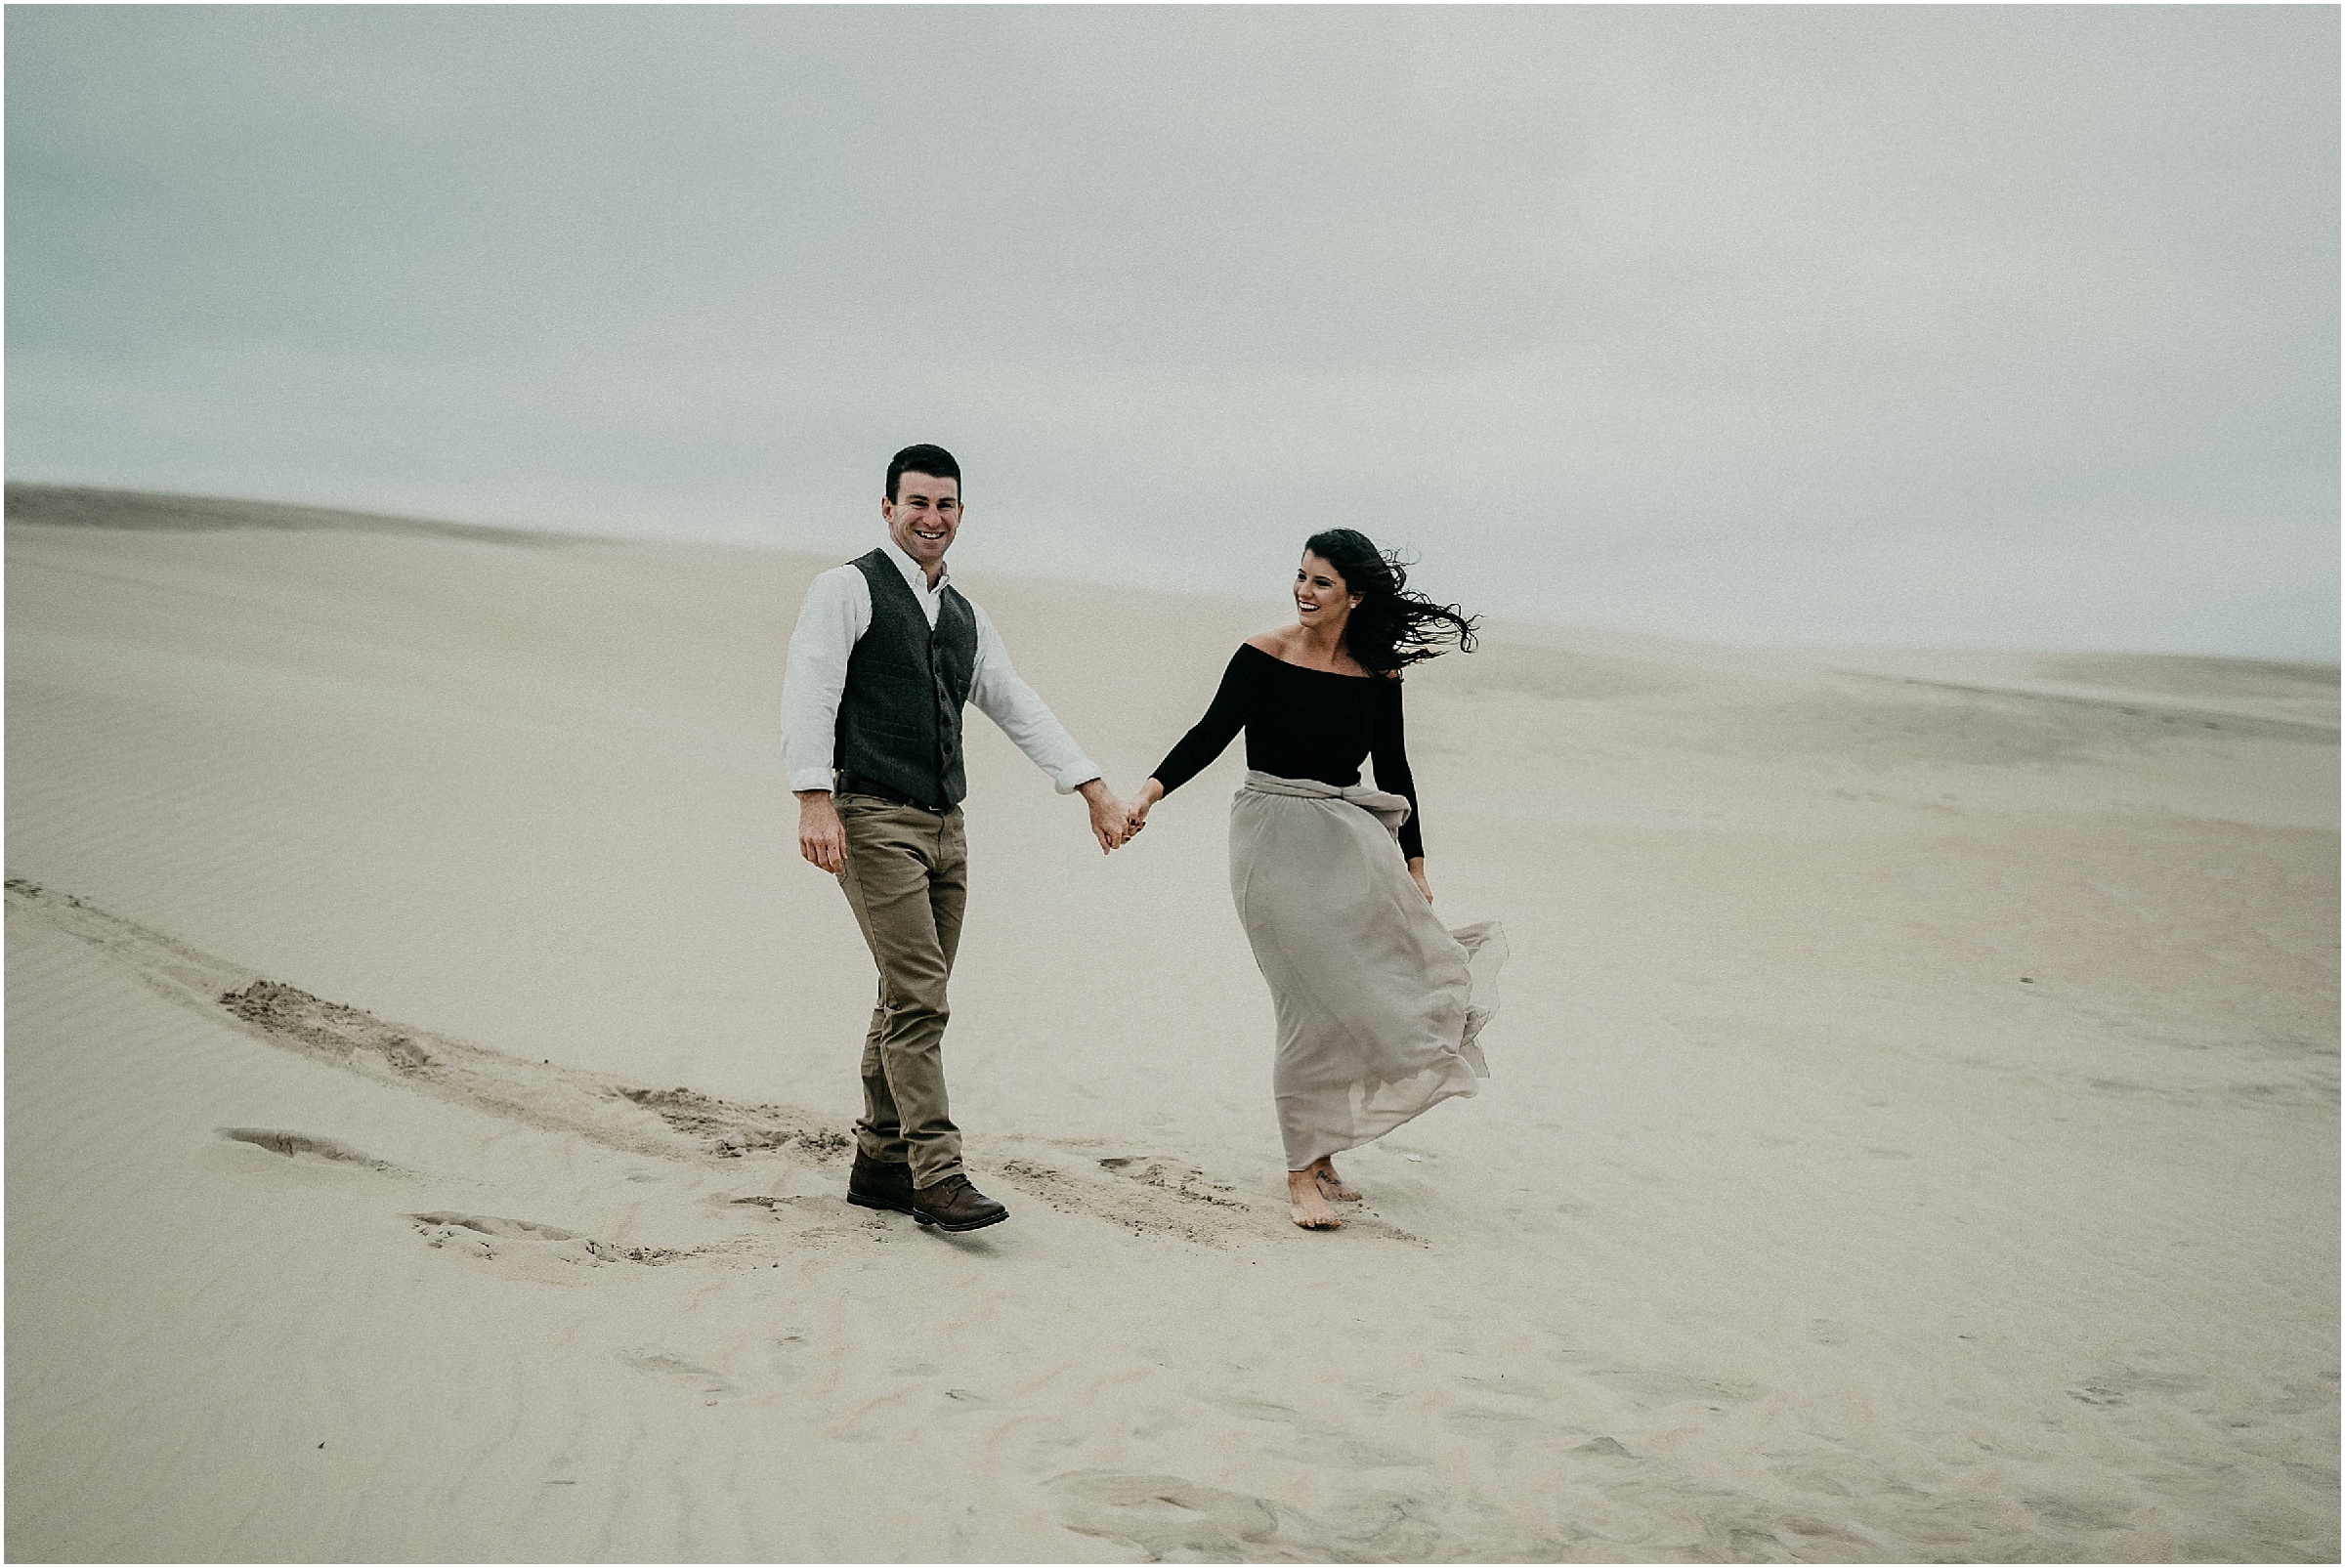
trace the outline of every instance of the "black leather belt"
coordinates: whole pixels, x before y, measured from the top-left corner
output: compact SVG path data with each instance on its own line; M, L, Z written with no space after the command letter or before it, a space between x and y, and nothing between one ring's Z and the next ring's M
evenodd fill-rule
M952 809L917 800L866 777L846 770L835 772L834 792L860 794L881 799L891 803L940 815L946 815Z

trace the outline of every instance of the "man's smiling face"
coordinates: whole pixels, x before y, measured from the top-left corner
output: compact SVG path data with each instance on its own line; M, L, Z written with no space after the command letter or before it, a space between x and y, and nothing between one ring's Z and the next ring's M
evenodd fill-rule
M927 572L932 583L960 522L961 510L958 481L907 470L898 477L897 496L882 501L882 515L893 542Z

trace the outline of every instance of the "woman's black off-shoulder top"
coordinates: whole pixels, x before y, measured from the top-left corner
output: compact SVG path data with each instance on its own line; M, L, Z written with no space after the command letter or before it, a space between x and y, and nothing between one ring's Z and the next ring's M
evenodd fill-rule
M1248 767L1276 776L1315 780L1340 787L1359 784L1361 761L1373 757L1376 788L1407 798L1412 812L1398 833L1402 854L1411 860L1424 854L1416 792L1405 751L1401 680L1380 675L1350 676L1290 664L1248 643L1234 654L1208 711L1153 772L1168 795L1218 757L1241 729L1245 731Z

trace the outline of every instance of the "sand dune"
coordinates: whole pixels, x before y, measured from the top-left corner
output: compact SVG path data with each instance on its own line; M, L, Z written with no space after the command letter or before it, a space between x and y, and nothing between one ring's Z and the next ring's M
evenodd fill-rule
M16 1558L2328 1560L2337 1555L2336 670L2119 657L1749 651L1523 625L1411 678L1412 741L1444 918L1506 920L1514 952L1487 1088L1351 1157L1365 1210L1330 1237L1286 1225L1267 1092L1268 1006L1226 898L1220 836L1235 756L1159 808L1143 840L1112 858L998 733L972 732L972 922L955 984L955 1111L1010 1224L952 1241L840 1200L870 967L834 886L796 860L774 726L785 638L814 559L413 528L11 487L8 539L8 1548ZM1125 788L1201 710L1231 646L1280 609L986 577L976 531L957 558L1029 676Z

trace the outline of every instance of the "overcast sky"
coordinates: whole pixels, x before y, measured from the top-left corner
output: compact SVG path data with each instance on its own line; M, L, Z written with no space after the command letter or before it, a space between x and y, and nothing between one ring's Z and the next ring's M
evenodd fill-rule
M913 440L952 446L967 472L961 566L1277 598L1306 532L1343 523L1415 552L1424 587L1496 614L1736 641L2126 649L2334 658L2338 632L2338 12L2331 8L7 8L7 467L11 478L266 497L484 522L770 543L846 557L873 541L886 456Z

